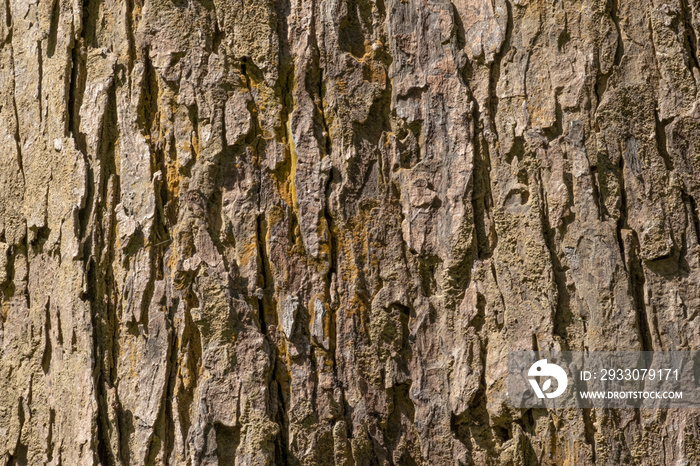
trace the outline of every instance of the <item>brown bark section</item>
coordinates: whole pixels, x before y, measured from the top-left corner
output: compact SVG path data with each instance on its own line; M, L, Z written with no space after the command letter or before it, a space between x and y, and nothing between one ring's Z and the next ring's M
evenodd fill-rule
M507 353L511 350L700 350L700 219L700 115L697 103L700 6L686 1L385 0L1 0L0 13L0 465L242 464L366 465L457 464L696 464L700 459L700 419L694 411L516 410L506 400Z

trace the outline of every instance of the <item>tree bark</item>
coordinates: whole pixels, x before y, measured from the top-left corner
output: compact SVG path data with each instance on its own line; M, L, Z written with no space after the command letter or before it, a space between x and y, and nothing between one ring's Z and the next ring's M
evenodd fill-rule
M2 0L0 14L0 464L7 465L200 465L695 464L700 459L700 416L695 411L527 410L511 408L506 397L507 353L513 350L700 350L700 216L700 110L698 106L700 5L684 0L554 0Z

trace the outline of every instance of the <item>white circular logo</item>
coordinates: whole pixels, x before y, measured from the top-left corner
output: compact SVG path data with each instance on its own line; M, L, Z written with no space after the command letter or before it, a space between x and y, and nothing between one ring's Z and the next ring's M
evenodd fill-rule
M548 363L546 359L541 359L533 364L528 371L528 375L529 381L535 392L538 398L555 398L561 395L566 389L568 382L568 378L566 373L558 364ZM557 388L552 392L547 392L551 387L553 377L557 383ZM541 386L535 378L537 377L545 377Z

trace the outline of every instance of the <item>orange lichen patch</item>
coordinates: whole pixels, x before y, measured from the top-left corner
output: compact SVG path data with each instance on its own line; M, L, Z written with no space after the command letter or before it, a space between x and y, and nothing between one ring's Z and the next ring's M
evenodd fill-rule
M292 202L292 206L295 212L299 211L298 210L297 196L295 183L295 179L298 157L296 151L295 143L294 142L293 137L290 137L288 143L289 141L290 157L290 172L289 185L290 195ZM291 122L288 121L288 134L292 135L291 128Z
M179 232L181 241L180 242L182 250L183 257L191 257L195 254L196 250L194 239L196 231L186 230L183 229L183 231Z
M346 232L345 239L349 237L350 241L339 240L338 246L345 257L352 258L352 260L344 261L345 265L340 272L344 281L348 282L352 282L357 278L358 268L367 262L368 250L368 238L366 226L371 224L371 219L366 211L361 211L358 217L350 219L347 224L341 229Z
M131 12L134 23L134 24L138 24L141 18L142 14L142 9L143 7L141 2L132 2L133 4Z
M296 189L294 182L297 164L298 159L294 142L291 136L291 128L289 120L286 125L285 141L283 141L285 149L285 158L283 162L276 167L272 174L281 197L295 211L297 211L297 200Z
M167 265L170 270L177 270L178 251L178 247L171 247L168 257ZM177 231L173 230L171 234L174 239L177 235ZM169 244L165 246L170 246Z
M257 241L250 241L243 246L240 250L238 256L238 263L241 268L245 268L251 260L257 260Z
M273 205L267 210L266 219L270 230L271 229L280 222L284 220L285 216L284 210L278 205Z
M182 178L179 169L179 165L176 160L171 160L167 163L166 174L167 189L171 196L171 197L175 198L179 197L179 191L180 183Z
M276 186L281 198L291 207L294 205L291 182L291 171L292 167L291 162L291 157L285 157L285 161L276 168L271 174L275 182Z
M379 83L380 87L384 88L386 85L386 72L384 67L380 64L373 61L370 61L364 64L363 71L363 79L368 82L373 83Z
M364 43L364 52L361 58L351 53L347 55L356 61L356 62L361 63L367 63L373 61L375 58L376 52L383 47L382 41L376 41L372 42L365 40Z
M347 95L347 82L344 80L340 79L336 79L335 84L336 82L337 92L341 95Z
M291 256L293 255L302 257L308 265L308 258L305 253L305 249L303 244L300 227L297 222L297 224L293 224L291 234L293 242L287 250L287 254Z
M367 330L365 326L370 309L369 309L367 300L365 296L361 296L356 290L349 299L347 308L345 308L344 314L349 318L357 317L359 320L357 321L359 330L359 332L367 335Z
M196 377L192 373L187 367L186 363L185 358L181 357L182 358L178 358L178 364L179 368L178 373L179 378L182 382L184 389L190 389L194 384Z
M396 138L396 134L393 132L386 132L384 135L384 140L385 138L384 145L387 149L388 148L390 147L392 142L392 138Z
M358 271L353 260L349 259L354 257L354 252L351 243L343 240L339 238L338 247L342 254L342 256L348 258L348 260L342 261L339 265L339 274L343 282L352 283L357 277ZM354 232L350 234L354 236Z
M134 379L138 378L139 372L136 368L141 366L142 358L141 352L135 349L127 344L123 344L125 345L120 345L120 356L126 355L126 359L128 364L128 379Z
M182 150L186 152L191 152L192 150L192 146L190 142L188 141L183 141L181 145Z
M318 220L318 225L316 228L316 233L321 243L321 248L330 247L331 238L331 234L330 229L328 225L328 221L325 216L320 216Z
M257 81L253 75L248 83L250 87L250 91L254 98L249 104L250 111L256 118L264 120L264 116L268 115L268 111L273 110L279 106L279 101L275 90L266 85L263 81ZM258 126L258 130L264 139L269 139L273 137L266 128ZM257 96L261 97L256 99Z
M195 344L195 338L192 325L187 323L181 340L179 338L177 344L180 349L177 363L178 369L178 375L182 382L186 390L196 386L197 380L202 371L202 365L197 363L202 360L201 346Z
M198 158L201 151L201 142L198 133L199 132L193 131L191 135L191 152L195 161Z
M120 145L120 140L118 136L115 140L113 145L114 149L114 155L115 173L121 173L121 154L119 149Z

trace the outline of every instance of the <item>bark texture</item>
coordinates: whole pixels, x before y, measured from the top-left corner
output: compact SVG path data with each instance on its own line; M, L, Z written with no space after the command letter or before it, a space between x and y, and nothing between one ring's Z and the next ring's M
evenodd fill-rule
M0 465L233 465L662 464L687 465L700 463L700 414L694 411L513 410L505 399L508 350L700 350L700 111L698 107L700 2L685 0L0 0Z

